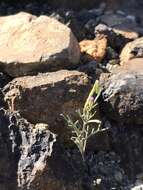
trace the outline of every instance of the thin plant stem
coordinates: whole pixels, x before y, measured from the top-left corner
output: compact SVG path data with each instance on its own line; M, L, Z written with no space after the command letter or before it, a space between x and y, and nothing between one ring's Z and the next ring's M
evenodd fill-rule
M73 122L71 118L68 116L63 115L64 118L67 123L68 127L72 130L72 133L71 140L75 143L79 150L81 154L81 155L84 165L86 165L85 162L86 162L85 155L87 144L88 140L94 135L107 129L101 129L101 125L102 121L97 118L96 117L98 102L97 102L99 97L101 93L101 90L99 86L99 82L97 81L96 81L92 88L86 101L84 107L82 111L78 110L77 113L80 119L74 122Z

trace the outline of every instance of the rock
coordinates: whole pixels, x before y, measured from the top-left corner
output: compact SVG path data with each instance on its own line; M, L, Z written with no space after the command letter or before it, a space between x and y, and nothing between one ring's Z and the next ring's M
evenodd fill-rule
M87 151L91 152L92 151L98 151L96 152L101 151L111 151L112 147L111 149L110 142L110 136L108 134L108 130L104 130L106 131L102 131L102 132L97 134L93 136L88 140L87 147Z
M9 106L9 109L13 111L15 110L20 112L21 115L29 121L33 123L48 123L50 128L53 129L55 125L56 132L62 133L63 125L64 124L60 125L60 120L64 121L60 114L64 114L75 115L75 110L82 108L91 87L91 83L86 74L76 71L72 71L62 70L60 71L42 74L40 74L37 76L30 76L20 77L15 79L5 87L4 91L5 95L5 99Z
M18 161L18 167L17 172L18 176L17 177L18 187L22 188L27 187L25 188L29 188L36 177L36 175L38 175L43 172L45 168L47 163L46 162L47 158L52 156L53 148L53 146L56 141L56 135L47 130L47 129L44 124L29 126L29 123L25 121L23 126L19 124L19 126L13 126L16 125L12 123L11 127L10 125L11 131L11 137L13 141L13 145L16 145L15 139L15 135L12 132L16 130L15 127L19 127L19 135L21 138L21 146L22 148L20 157ZM58 181L55 182L58 183Z
M85 24L90 20L95 20L97 16L98 16L96 11L94 10L89 10L83 9L85 10L81 10L81 11L77 13L77 19L84 24Z
M143 190L143 185L138 185L136 186L130 189L133 190Z
M110 27L104 24L100 24L95 27L95 34L96 36L105 35L108 40L108 44L113 48L118 50L119 52L126 44L127 43L138 38L139 34L136 32L135 31L123 28L122 29L118 29L115 27Z
M124 30L126 29L118 29L114 28L116 29L113 28L113 31L118 35L120 35L126 39L131 40L129 41L137 39L139 36L140 35L136 32L132 30L128 29Z
M103 104L102 106L104 110L110 118L116 121L124 123L129 123L142 124L143 122L142 116L143 112L143 95L142 97L143 90L142 86L143 80L143 72L142 74L143 66L143 59L141 58L137 58L139 59L135 59L131 60L112 73L110 77L109 74L103 75L100 79L100 83L103 90L102 94Z
M66 26L54 19L44 16L37 17L27 13L22 12L15 15L3 17L0 18L0 22L1 26L0 31L0 69L12 76L19 76L31 74L41 72L51 71L60 69L71 68L75 67L79 63L80 53L79 46L77 41L70 29Z
M1 72L0 73L0 109L3 108L7 108L7 104L6 103L4 100L4 95L2 91L3 87L12 80L12 78L5 74Z
M9 4L10 0L5 1L7 2L3 1L1 2L2 8L13 7L12 5L16 3L19 5L18 8L20 7L24 8L21 6L24 5L29 10L34 9L33 12L37 6L37 8L39 8L38 5L40 6L41 5L40 9L42 9L42 11L46 10L47 6L49 9L49 6L53 8L65 8L78 10L85 9L89 9L94 7L98 7L101 3L101 6L99 7L104 8L105 6L105 2L108 7L109 8L113 10L114 9L128 10L129 8L133 11L139 12L137 10L142 8L142 0L133 0L130 2L122 0L91 0L93 1L84 0L74 1L74 2L71 0L61 0L55 1L57 0L49 1L51 0L43 1L43 4L40 4L40 2L34 1L22 2L16 1L18 0L13 0L12 4ZM7 10L2 10L5 11ZM34 6L31 6L32 5Z
M93 40L95 37L94 30L99 21L99 17L96 17L98 18L94 20L94 19L89 20L84 26L83 28L84 34L84 36L83 41L85 39L89 40Z
M106 68L107 72L112 73L115 69L119 67L119 63L118 65L119 61L117 59L113 60L115 59L111 60L107 63Z
M61 146L57 144L54 145L52 155L51 157L48 157L46 166L41 174L40 173L36 175L34 180L30 187L31 190L60 190L58 189L65 190L83 190L82 185L82 179L85 174L84 175L83 170L82 161L78 152L77 153L76 151L77 155L73 154L70 153L70 150L63 150L65 149ZM75 160L78 159L79 159L79 161Z
M130 13L136 15L140 15L142 8L143 3L142 0L134 0L127 2L129 1L119 0L107 0L107 5L108 9L113 10L119 10L119 9Z
M86 0L74 1L74 2L71 0L60 0L56 1L56 0L51 1L49 0L45 2L49 3L47 4L54 8L60 8L58 7L63 8L65 8L79 10L82 8L91 8L96 5L100 4L102 2L99 0L94 0L90 2Z
M115 174L115 178L118 183L122 183L123 179L123 176L121 172L116 172Z
M112 13L110 14L104 14L101 18L101 23L108 25L110 27L118 27L116 28L120 27L123 27L132 28L137 26L136 20L134 19L130 19L132 18L119 14Z
M0 72L0 89L2 89L6 84L10 82L13 78L8 75L4 73Z
M102 38L100 35L100 38L96 38L93 40L84 40L79 43L80 45L81 52L84 56L85 55L83 59L88 60L94 60L98 62L101 62L103 60L106 53L107 43L107 39L103 36Z
M119 62L119 56L117 52L112 48L109 46L108 45L107 52L106 59L108 62L114 62L116 59L116 63L118 59ZM113 63L113 64L114 64L115 63Z
M54 18L59 21L66 25L71 29L73 33L79 41L80 40L84 38L84 33L83 31L81 22L77 19L76 14L76 12L74 11L59 9L57 10L55 11L57 12L53 12L53 10L50 16L50 17Z
M120 157L116 154L113 152L108 152L99 151L98 153L90 155L88 162L90 169L90 179L93 180L93 189L101 190L114 189L124 189L122 190L128 189L127 187L129 183L129 181L125 174L124 170L122 168L120 161ZM100 180L97 179L101 178L100 179ZM97 183L100 182L100 184ZM116 179L118 178L118 180ZM118 177L117 176L118 174Z
M97 62L93 60L93 61L88 62L90 63L85 64L81 64L77 69L78 71L86 73L87 75L91 77L92 82L94 83L94 82L97 78L96 71L97 73Z
M15 190L17 189L24 190L30 189L33 190L53 190L57 189L66 190L72 189L76 190L80 190L81 180L80 172L81 172L80 168L82 165L75 162L71 154L70 159L67 159L69 152L64 152L55 134L52 133L47 129L45 124L38 124L34 125L29 123L24 119L17 113L13 113L7 112L1 109L0 112L0 123L2 124L0 128L0 143L1 141L0 151L2 154L0 157L0 169L1 175L0 188L3 190L7 190L11 188ZM78 153L75 157L77 158ZM79 158L76 160L80 160Z
M122 123L122 121L118 122L112 121L111 119L110 138L110 142L111 142L110 146L112 147L112 151L116 152L117 155L120 156L120 157L122 168L124 168L125 173L132 182L132 184L136 182L137 180L136 178L137 174L142 173L143 171L142 161L143 153L143 139L142 135L143 131L142 125L138 125L133 123L125 124Z
M79 41L81 41L84 37L84 32L82 28L82 24L79 22L75 16L75 13L73 13L73 16L67 16L67 18L66 23L69 28L70 28L77 39ZM68 14L67 12L66 15Z
M2 117L1 112L0 110L0 174L1 172L0 189L2 190L6 190L12 188L12 189L16 189L17 180L16 179L16 166L15 162L14 155L12 152L11 147L12 147L7 125L8 123L5 117Z
M143 57L143 37L141 37L127 44L123 49L120 55L121 65L125 63L129 60L135 58L139 58Z

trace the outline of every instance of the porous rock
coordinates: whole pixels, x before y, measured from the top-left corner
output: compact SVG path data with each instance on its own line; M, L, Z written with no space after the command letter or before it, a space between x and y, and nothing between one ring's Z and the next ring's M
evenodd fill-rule
M31 124L26 120L22 118L18 113L10 113L1 108L0 113L0 123L3 125L0 125L0 140L1 144L0 149L1 156L0 157L0 170L1 176L0 185L0 189L5 190L11 189L16 190L29 190L27 189L36 190L58 190L56 189L67 190L71 189L77 190L81 189L81 180L80 171L79 174L76 170L77 165L74 167L73 161L67 159L68 153L64 152L60 145L59 140L57 143L57 136L49 131L46 124L39 123L35 125ZM70 174L72 175L67 175L67 173Z
M60 120L63 121L63 119L59 114L68 114L71 116L75 116L75 110L82 108L91 87L91 83L86 74L76 71L60 70L60 71L42 74L40 74L37 76L30 76L20 77L15 79L5 86L4 92L5 94L5 99L9 106L9 109L13 111L15 110L20 112L21 115L29 121L33 123L48 123L52 130L56 125L56 132L62 132L63 125L60 126Z
M54 19L47 16L41 16L37 17L28 13L22 12L14 15L1 17L0 18L0 26L1 24L0 33L0 68L7 73L12 76L20 76L36 73L40 71L44 72L48 71L68 68L72 68L78 64L80 56L80 51L78 43L71 30L65 25Z
M98 62L99 62L103 60L106 54L107 42L107 40L105 36L101 36L97 38L96 38L93 40L84 40L79 43L80 45L81 52L83 55L83 59L87 60L85 61L89 60L92 61L90 60L94 60Z
M111 74L103 74L100 79L101 87L103 88L102 97L103 101L103 105L102 105L104 110L111 119L121 122L128 123L142 124L143 122L142 116L143 112L143 95L142 97L143 91L143 59L141 58L138 58L131 60L124 65L117 69Z
M4 190L11 187L15 190L19 188L20 189L27 188L32 182L38 172L43 170L45 166L47 157L51 155L54 142L56 142L56 135L50 132L43 124L42 127L36 127L20 117L19 113L12 113L8 112L2 108L0 110L0 121L1 125L0 130L0 137L1 145L0 150L3 154L0 156L1 164L0 168L2 181L0 183L0 188L3 184Z

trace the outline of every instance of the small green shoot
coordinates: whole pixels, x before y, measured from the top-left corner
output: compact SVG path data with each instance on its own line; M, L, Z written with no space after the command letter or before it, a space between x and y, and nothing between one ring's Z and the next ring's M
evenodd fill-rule
M75 143L79 150L81 154L83 162L85 162L85 153L88 139L92 136L106 129L101 129L101 120L97 119L96 117L97 112L97 108L98 104L97 101L101 93L101 90L99 86L99 81L96 81L92 88L86 101L84 107L82 111L78 110L77 112L79 119L79 120L74 121L68 116L62 115L67 123L68 127L72 130L72 133L71 140Z

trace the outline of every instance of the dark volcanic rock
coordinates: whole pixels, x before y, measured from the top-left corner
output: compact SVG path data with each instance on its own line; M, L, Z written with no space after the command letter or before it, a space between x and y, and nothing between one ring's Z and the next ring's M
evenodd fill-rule
M65 134L65 129L63 133L63 124L60 125L60 121L64 121L60 114L68 114L75 117L75 110L83 107L83 105L88 95L91 85L90 81L87 76L87 75L81 72L75 71L62 70L56 72L41 74L37 76L28 76L14 79L13 81L6 86L4 91L5 93L5 100L8 102L10 110L19 110L20 114L24 117L29 121L33 123L38 123L40 122L49 124L50 129L56 131L56 133Z
M20 149L20 158L18 162L18 172L17 170L18 178L18 187L28 189L35 178L37 174L37 173L41 172L41 174L46 166L46 162L49 156L51 156L53 149L53 145L56 141L56 135L47 130L46 125L42 124L38 124L34 126L30 126L28 125L30 124L25 122L23 126L19 124L19 131L21 140Z
M12 151L12 145L10 137L10 132L8 126L9 126L9 122L5 116L4 115L4 110L0 110L0 189L2 190L6 190L13 189L15 190L17 185L17 172L16 174L17 169L17 165L15 160L16 160L14 153Z
M110 14L109 12L108 14L104 14L101 18L101 23L103 23L109 26L110 27L120 28L124 27L122 28L126 27L124 28L135 29L133 28L137 26L137 25L135 17L131 16L133 17L128 17L125 15L112 13Z
M64 148L56 136L47 129L45 124L41 124L33 125L22 119L18 113L11 114L2 110L0 112L0 124L4 124L0 126L0 143L1 141L0 151L1 155L0 160L0 170L1 176L0 185L0 189L5 190L10 190L11 188L14 190L60 190L84 190L96 188L105 190L109 188L115 187L119 187L123 190L128 184L128 180L123 170L120 166L120 161L117 155L113 153L107 153L101 152L98 154L93 154L92 152L86 157L87 161L88 170L84 170L82 163L81 156L77 150L73 149Z
M98 152L100 153L90 155L88 159L88 163L90 167L90 175L91 175L90 179L92 179L94 188L93 189L101 190L116 189L125 190L129 190L128 185L129 185L129 181L121 165L120 157L116 154L113 152L105 153L107 152Z
M110 118L119 122L141 124L143 123L143 117L142 119L143 109L143 95L142 97L143 91L143 59L139 58L138 59L134 59L128 62L123 66L118 69L111 74L111 76L107 75L102 75L101 80L100 78L101 85L103 88L102 97L104 106L103 107L104 110Z
M135 182L137 174L139 174L143 173L143 129L141 125L137 125L133 124L127 125L128 124L123 125L120 121L120 123L112 123L111 134L112 147L115 152L119 155L120 155L121 160L121 164L129 178L133 181Z
M42 171L46 164L46 160L48 156L51 156L53 144L56 140L56 136L50 132L45 128L44 124L40 124L35 126L27 122L26 120L22 119L18 113L9 113L2 109L0 111L0 137L1 145L0 150L1 154L0 159L1 163L0 167L1 179L0 186L4 187L6 190L11 188L14 190L16 190L18 186L21 189L26 188L26 190L35 177L38 171Z
M64 190L81 190L81 177L82 169L81 158L76 159L71 158L68 152L63 149L59 142L56 143L56 135L52 133L47 129L47 125L43 124L39 124L33 125L22 119L18 113L9 113L1 109L0 112L0 140L1 144L0 149L0 170L1 176L0 185L0 189L5 190L10 190L11 188L14 190L29 190L27 189L36 190L55 190L59 189Z
M7 106L6 102L4 100L4 95L2 91L3 87L12 80L12 78L6 74L1 72L0 73L0 108L6 108Z
M82 185L82 178L86 175L83 171L83 167L81 158L78 152L74 153L75 154L70 153L70 151L64 149L63 147L56 143L53 150L52 155L52 156L47 159L47 163L46 166L41 174L40 175L40 171L36 176L33 182L30 187L30 190L78 190L83 190ZM88 181L85 182L88 183Z
M13 79L13 78L8 75L4 73L0 72L0 88L2 88Z
M127 43L135 39L139 36L138 33L133 30L132 30L128 28L125 29L125 28L118 29L118 26L117 28L115 27L110 27L104 24L100 24L95 27L95 34L96 36L105 35L107 37L109 45L113 48L119 51L123 48L126 44Z

